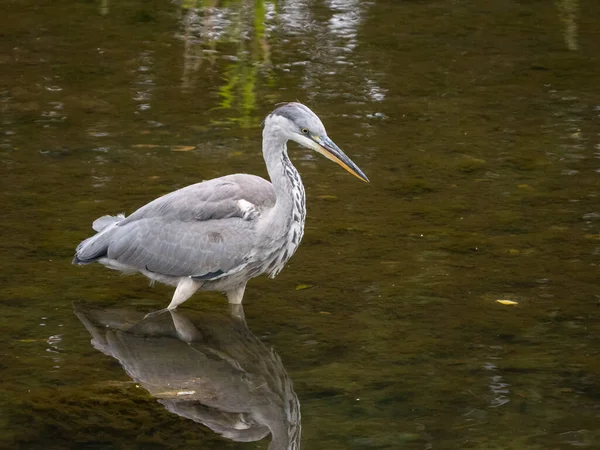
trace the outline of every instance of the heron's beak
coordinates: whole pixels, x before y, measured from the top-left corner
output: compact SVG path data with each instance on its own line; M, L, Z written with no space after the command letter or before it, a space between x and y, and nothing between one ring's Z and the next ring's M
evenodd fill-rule
M340 166L363 181L369 182L368 178L356 164L327 136L323 137L316 135L312 135L311 138L315 145L311 145L312 148Z

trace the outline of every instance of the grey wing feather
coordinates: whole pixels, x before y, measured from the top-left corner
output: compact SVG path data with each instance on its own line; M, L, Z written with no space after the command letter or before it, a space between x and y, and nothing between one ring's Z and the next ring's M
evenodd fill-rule
M137 221L117 228L113 239L107 250L107 257L126 265L143 269L163 275L178 277L183 276L200 276L210 273L220 274L230 272L245 264L247 256L251 253L253 242L252 224L239 218L232 218L202 222L192 222L186 223L166 221L160 218L150 218Z
M230 217L241 217L237 201L243 199L247 200L261 210L273 206L275 202L275 195L273 187L269 182L258 176L243 174L234 174L188 186L165 195L153 201L142 207L125 219L124 223L131 222L142 218L159 217L176 219L185 221L192 220L201 220L222 219Z
M253 222L238 205L239 200L250 202L260 212L273 206L275 202L274 189L268 181L254 175L236 174L192 185L161 197L140 208L127 218L104 216L93 223L102 231L81 243L77 249L73 263L86 263L107 257L122 264L170 276L202 276L206 274L220 275L241 268L254 247Z

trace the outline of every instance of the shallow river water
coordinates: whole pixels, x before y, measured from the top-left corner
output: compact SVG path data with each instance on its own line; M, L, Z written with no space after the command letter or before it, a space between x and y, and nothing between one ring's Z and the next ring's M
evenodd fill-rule
M0 236L0 447L10 449L469 449L539 449L600 448L600 10L593 0L402 1L312 0L289 1L5 0L1 8L0 99ZM261 154L261 122L277 103L298 100L320 115L331 137L372 180L364 184L319 155L290 143L289 150L306 186L308 211L304 241L277 279L259 278L248 283L243 310L230 311L222 294L199 292L173 314L144 315L168 305L173 289L163 285L150 286L142 276L122 276L99 265L71 266L75 245L92 233L91 222L103 214L128 213L159 195L199 181L241 171L267 177Z

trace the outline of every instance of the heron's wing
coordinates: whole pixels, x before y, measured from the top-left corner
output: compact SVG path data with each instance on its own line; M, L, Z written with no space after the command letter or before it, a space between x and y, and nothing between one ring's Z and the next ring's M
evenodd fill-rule
M262 178L250 175L236 174L189 186L161 197L140 208L128 217L108 226L99 233L80 244L76 253L75 261L85 263L106 257L122 265L170 276L193 276L203 279L212 279L242 269L252 255L255 236L255 219L264 210L275 205L275 195L272 185Z
M252 256L255 239L254 220L246 220L239 218L214 219L206 221L183 221L162 217L143 218L115 228L106 252L108 258L124 265L164 275L176 277L185 276L192 276L207 280L215 279L242 269Z
M252 204L259 212L274 205L275 201L275 195L273 187L269 182L258 176L243 174L234 174L188 186L165 195L145 205L126 218L121 224L122 225L144 218L157 217L173 219L184 221L203 221L236 217L243 217L244 211L240 209L239 201L244 200Z

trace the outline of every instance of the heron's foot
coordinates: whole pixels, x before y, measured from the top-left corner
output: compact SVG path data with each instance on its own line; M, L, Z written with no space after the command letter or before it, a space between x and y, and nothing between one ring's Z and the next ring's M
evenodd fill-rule
M151 312L145 315L143 320L144 320L158 316L167 312L168 310L169 312L169 308L164 308L156 311L152 312Z

